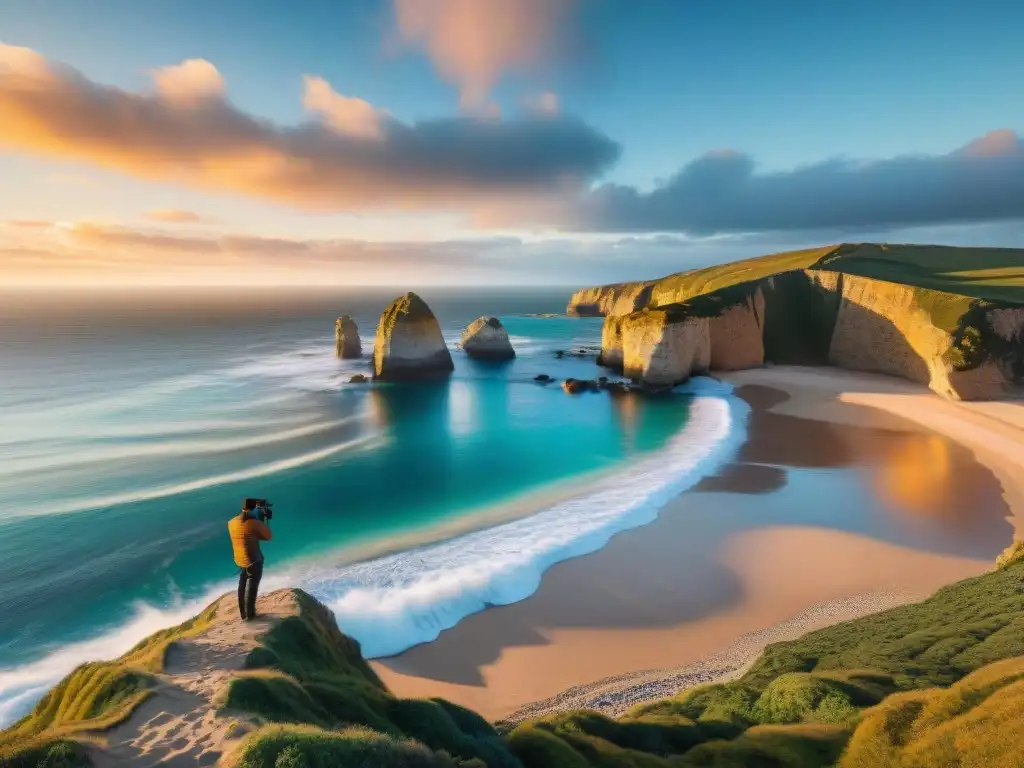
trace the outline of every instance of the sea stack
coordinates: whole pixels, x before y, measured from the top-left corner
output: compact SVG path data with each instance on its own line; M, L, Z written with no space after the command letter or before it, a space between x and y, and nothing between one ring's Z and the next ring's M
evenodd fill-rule
M512 347L506 330L497 317L480 317L467 327L462 336L461 343L463 349L472 358L499 361L508 360L515 357L515 353Z
M351 315L345 314L337 319L335 332L336 350L338 358L349 359L361 357L361 343L357 325Z
M454 365L437 320L427 305L417 294L410 292L392 302L383 313L377 328L374 349L374 379L389 381L400 381L442 378L450 374Z

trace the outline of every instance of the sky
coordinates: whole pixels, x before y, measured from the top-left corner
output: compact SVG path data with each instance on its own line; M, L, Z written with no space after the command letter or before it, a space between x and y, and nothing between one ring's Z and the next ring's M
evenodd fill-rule
M774 251L852 240L1013 246L1024 244L1024 46L1024 5L1008 2L760 0L313 0L152 0L5 0L0 6L0 283L7 286L256 285L578 285L643 278Z

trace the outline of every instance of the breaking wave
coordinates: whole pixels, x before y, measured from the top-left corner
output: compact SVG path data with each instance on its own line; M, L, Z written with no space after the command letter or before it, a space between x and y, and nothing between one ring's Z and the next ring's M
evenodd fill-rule
M731 387L709 379L698 379L683 391L694 395L688 423L665 448L599 480L588 491L534 515L436 544L338 568L332 571L312 573L301 579L304 587L332 608L343 631L359 640L367 658L390 656L431 640L466 617L492 605L504 605L524 600L538 588L543 572L557 562L596 551L606 545L614 534L652 522L662 505L728 460L742 442L748 405L731 395Z

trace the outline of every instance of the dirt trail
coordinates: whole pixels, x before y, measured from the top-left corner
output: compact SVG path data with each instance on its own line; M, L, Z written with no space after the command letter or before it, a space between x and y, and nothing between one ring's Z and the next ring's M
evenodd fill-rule
M160 683L149 698L122 724L96 736L100 739L91 756L96 768L164 766L215 766L255 725L244 717L219 712L218 703L232 674L242 669L247 655L258 643L257 638L277 620L298 613L298 607L290 590L281 590L260 598L257 608L258 618L250 623L239 620L236 598L232 593L219 599L213 623L199 636L175 642L168 651L164 673L158 675Z

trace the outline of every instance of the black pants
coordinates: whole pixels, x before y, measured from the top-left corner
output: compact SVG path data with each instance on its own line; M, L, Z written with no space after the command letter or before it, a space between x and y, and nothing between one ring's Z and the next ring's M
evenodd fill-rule
M261 561L240 570L238 590L238 603L241 619L255 618L258 587L263 573L263 562Z

